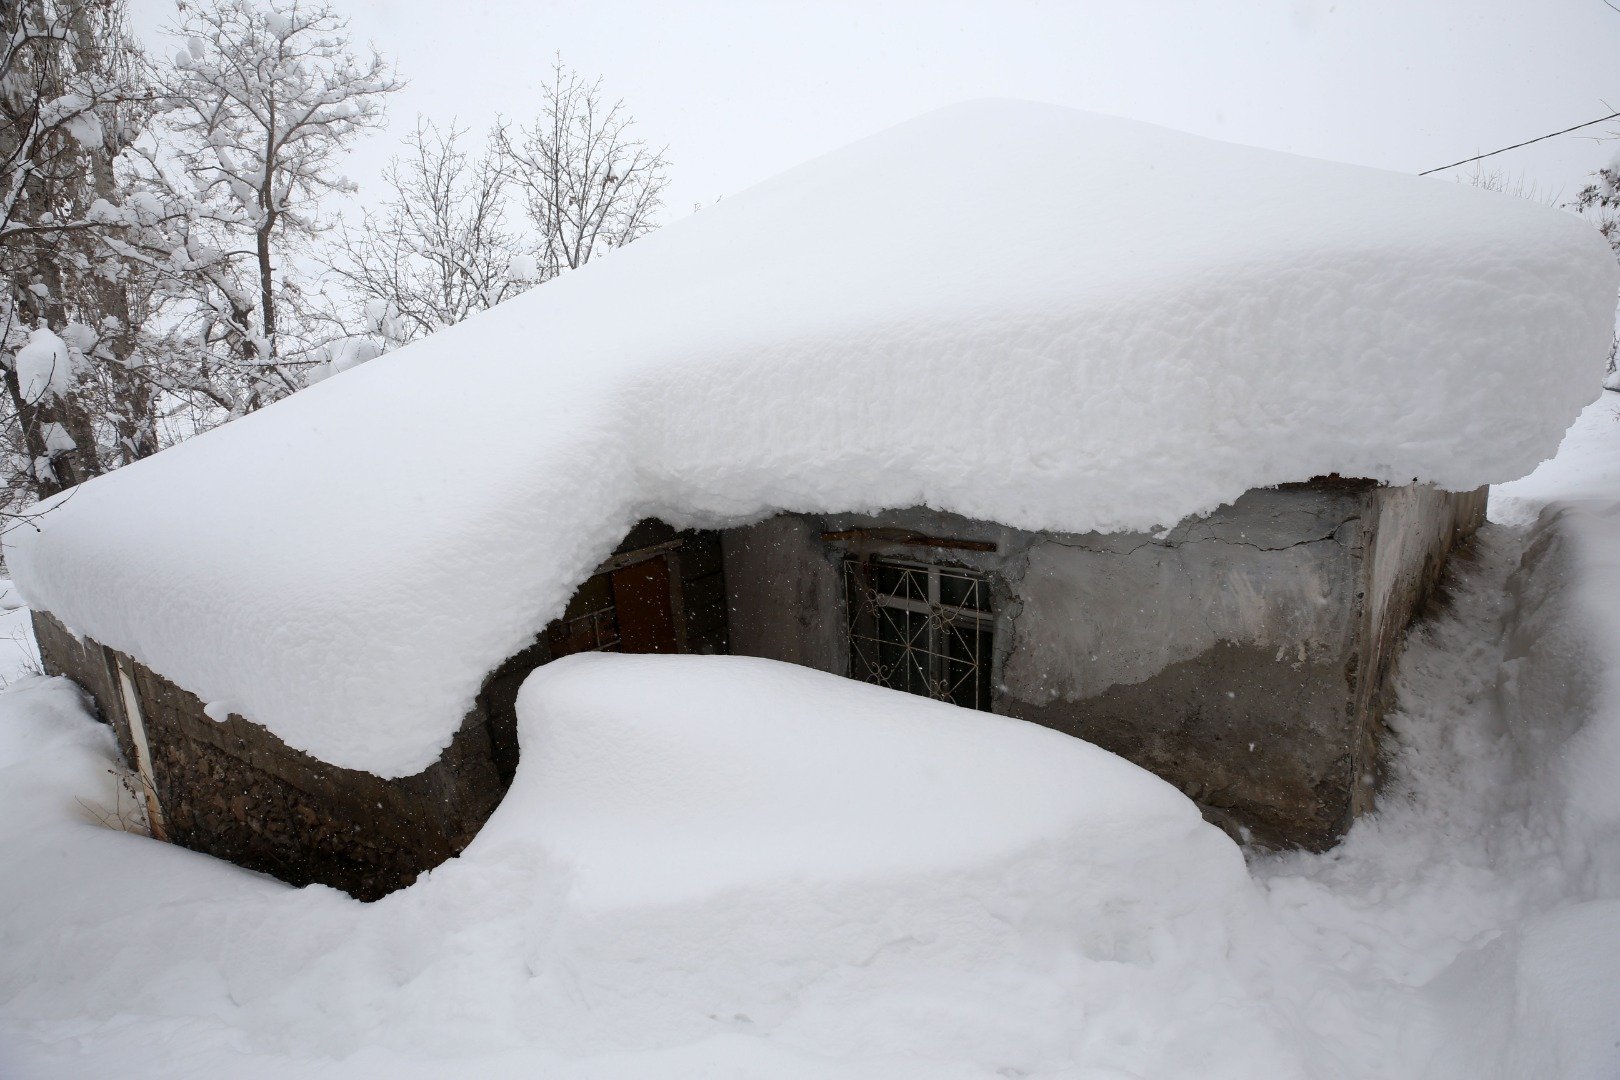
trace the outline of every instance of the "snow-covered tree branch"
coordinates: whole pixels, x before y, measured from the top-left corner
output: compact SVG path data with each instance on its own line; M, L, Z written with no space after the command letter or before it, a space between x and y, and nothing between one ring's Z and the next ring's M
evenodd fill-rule
M0 441L9 513L29 497L44 497L152 450L149 399L125 366L133 351L131 282L100 240L115 224L105 212L117 185L114 162L149 111L150 91L144 78L144 59L128 34L122 0L27 0L0 9L0 268L6 286L0 297L0 363L5 367L6 408Z
M310 317L294 262L321 234L320 200L353 187L337 168L355 137L381 124L383 100L401 84L378 56L355 57L344 24L327 6L284 0L258 5L239 0L179 3L174 63L152 65L127 31L124 0L28 0L0 11L0 265L7 286L0 300L0 354L7 390L0 444L9 508L43 497L297 390L318 358L307 349Z
M652 148L633 134L634 122L622 100L605 99L600 78L589 81L557 60L550 81L543 89L539 114L526 125L498 124L494 135L507 175L521 196L526 214L536 231L541 274L547 278L582 265L594 256L631 242L654 228L669 175L665 150Z
M510 181L493 144L473 158L460 146L467 132L453 125L443 130L423 118L406 141L406 153L391 161L384 174L390 192L378 210L366 212L358 227L343 229L332 272L363 309L366 328L392 346L419 338L523 291L538 280L537 262L507 222Z
M242 0L218 0L199 6L182 0L176 36L182 42L165 77L166 124L182 141L181 165L202 197L215 200L213 220L222 232L251 238L259 333L251 341L262 363L275 364L282 354L279 308L298 301L278 284L277 273L289 253L321 232L319 204L324 197L354 189L337 168L340 157L358 135L382 125L385 98L403 84L379 55L355 56L344 21L324 4L296 0L260 8Z

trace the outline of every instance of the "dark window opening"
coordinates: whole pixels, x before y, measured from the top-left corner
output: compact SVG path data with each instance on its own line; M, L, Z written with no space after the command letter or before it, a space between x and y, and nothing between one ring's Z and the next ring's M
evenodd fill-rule
M990 707L993 624L989 581L984 575L965 568L886 558L849 558L844 563L852 678L988 712Z

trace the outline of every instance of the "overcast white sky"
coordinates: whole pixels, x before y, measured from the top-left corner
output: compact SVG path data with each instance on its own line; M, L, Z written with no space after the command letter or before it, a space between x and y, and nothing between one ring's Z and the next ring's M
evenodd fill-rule
M1597 0L1298 0L1294 2L963 2L643 2L639 0L332 0L360 37L396 61L411 84L391 104L392 130L359 146L347 171L372 193L378 172L418 113L482 128L499 112L525 117L553 52L584 73L602 75L610 92L626 99L648 141L668 144L674 167L669 205L678 215L829 149L938 105L983 96L1030 98L1145 120L1228 140L1406 171L1428 168L1602 115L1620 104L1620 15ZM1567 196L1620 146L1568 136L1492 159L1492 163ZM137 29L148 39L172 16L172 0L134 0Z

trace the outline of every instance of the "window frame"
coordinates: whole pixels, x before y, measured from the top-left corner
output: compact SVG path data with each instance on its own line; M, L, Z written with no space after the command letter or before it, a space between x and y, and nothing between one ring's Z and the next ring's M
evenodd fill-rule
M972 566L900 555L847 552L842 559L849 678L984 711L992 710L994 648L996 624L994 576ZM941 582L948 577L971 583L971 591L964 604L943 601ZM900 570L902 586L885 591L876 584L879 569ZM914 630L908 617L903 626L887 614L888 610L922 618L921 628ZM901 659L891 668L882 663L884 647L901 649ZM968 672L957 678L950 674L952 664L965 664ZM912 672L921 674L922 688L912 686ZM961 646L961 655L952 655L952 640Z

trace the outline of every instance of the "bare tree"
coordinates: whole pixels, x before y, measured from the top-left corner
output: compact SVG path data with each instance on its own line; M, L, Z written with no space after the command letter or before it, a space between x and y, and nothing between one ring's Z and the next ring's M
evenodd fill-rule
M444 131L421 119L406 141L407 153L392 160L383 175L390 192L379 210L366 212L359 227L343 229L331 271L364 311L365 328L392 346L427 335L525 290L539 279L536 260L522 250L521 241L507 226L509 179L493 144L473 158L460 148L466 131L453 125Z
M655 227L669 166L663 150L653 150L633 135L634 123L622 101L605 102L599 80L587 81L557 61L536 117L524 126L500 121L476 157L461 148L467 132L453 125L445 132L423 120L385 175L392 194L378 211L366 214L358 227L345 229L331 272L359 314L335 320L343 327L323 372L340 370L395 345L429 334L645 235ZM521 222L511 223L511 203L521 206Z
M205 195L224 195L231 210L214 218L225 232L240 231L250 235L256 276L258 332L250 341L261 363L274 364L281 353L278 307L297 298L278 286L276 261L321 231L316 206L323 197L354 188L335 168L341 155L359 134L382 125L385 98L402 84L377 54L358 59L352 51L345 22L323 3L286 0L259 8L243 0L210 0L201 6L180 0L181 22L173 33L184 42L166 82L167 122L185 147L181 163Z
M628 244L653 229L668 179L665 149L654 149L633 135L634 122L621 100L605 100L600 79L588 81L556 60L550 83L544 87L539 115L528 125L515 128L505 121L497 125L494 135L505 173L520 194L528 218L536 231L541 276L548 278L580 266L602 252Z

